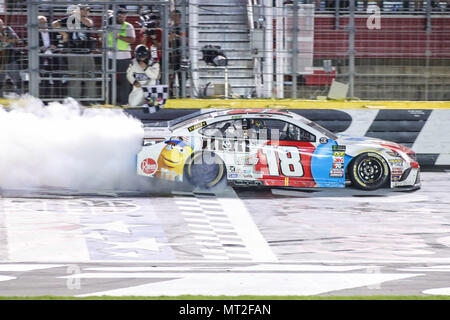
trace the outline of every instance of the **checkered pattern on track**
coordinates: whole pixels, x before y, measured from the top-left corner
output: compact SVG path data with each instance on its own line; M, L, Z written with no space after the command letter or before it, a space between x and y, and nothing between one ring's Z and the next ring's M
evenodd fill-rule
M190 232L193 233L196 240L196 244L201 247L201 251L205 259L234 260L251 260L251 257L245 244L236 231L229 219L226 210L230 210L230 208L224 208L217 199L214 194L202 193L188 193L176 196L175 202L188 227Z

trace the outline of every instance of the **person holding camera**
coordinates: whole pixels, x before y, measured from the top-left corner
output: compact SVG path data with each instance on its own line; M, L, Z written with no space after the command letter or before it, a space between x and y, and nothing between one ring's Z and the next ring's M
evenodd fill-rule
M10 26L6 26L2 19L0 19L0 45L1 49L0 66L0 98L3 94L3 83L7 74L13 82L13 84L16 88L15 92L19 94L22 93L22 85L21 78L17 61L18 56L17 53L16 45L20 43L21 40L16 33Z
M150 57L150 53L148 49L145 45L139 44L141 45L136 46L133 59L127 70L127 78L129 83L133 85L133 89L129 95L128 100L129 105L134 107L137 106L141 106L147 103L148 88L156 85L160 77L160 64L152 59Z
M69 19L74 13L78 9L78 5L71 5L67 7L65 16L59 19L54 20L51 24L53 30L60 30L56 33L52 32L51 34L54 34L56 38L57 51L61 53L66 53L70 50L72 37L71 32L67 31L68 27L67 23ZM64 98L68 96L67 80L61 78L68 78L68 58L60 56L53 59L55 62L54 67L53 74L56 78L60 78L54 81L55 97L58 98Z
M144 45L149 49L150 53L150 57L155 61L160 61L162 54L161 47L162 49L162 30L159 24L159 18L156 14L146 11L141 14L140 20L142 21L140 23L142 27L139 34L140 38L140 44Z
M91 33L89 32L94 26L93 21L89 18L90 8L88 5L78 5L78 6L73 13L67 20L67 25L69 30L74 30L70 33L71 39L69 43L69 53L80 55L76 57L70 57L68 60L68 68L76 80L71 80L69 83L68 93L70 97L77 99L78 98L95 98L97 95L97 90L95 81L91 80L83 81L82 78L95 78L95 73L96 65L93 57L90 55L95 48L95 39L91 38ZM83 82L85 91L83 95Z

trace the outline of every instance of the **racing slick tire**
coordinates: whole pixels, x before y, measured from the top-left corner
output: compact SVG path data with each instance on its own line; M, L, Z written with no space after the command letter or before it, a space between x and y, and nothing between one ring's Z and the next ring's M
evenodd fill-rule
M224 180L226 180L226 168L222 159L213 152L196 152L189 158L187 160L184 167L184 176L189 183L195 187L206 189L210 189L216 186L222 185Z
M389 167L386 160L379 154L371 152L363 153L354 158L349 167L349 175L353 185L358 188L364 190L374 190L384 186L388 183L390 174Z

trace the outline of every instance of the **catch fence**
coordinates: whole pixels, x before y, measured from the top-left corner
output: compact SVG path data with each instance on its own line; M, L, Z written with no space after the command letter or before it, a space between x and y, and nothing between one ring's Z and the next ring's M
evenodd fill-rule
M115 17L120 7L128 10L126 19L134 28L137 37L130 47L131 56L136 45L143 43L143 34L157 38L152 44L152 51L161 68L158 84L170 85L170 98L206 98L210 97L241 98L292 98L299 99L336 98L356 98L368 100L450 100L450 1L352 1L306 0L302 1L266 0L182 0L160 1L4 1L0 6L0 15L5 27L1 29L0 97L12 97L16 94L30 93L47 101L60 100L70 96L85 104L124 104L124 98L131 89L131 85L116 80L127 75L116 59L117 35L121 31ZM68 10L74 4L91 7L88 16L94 23L89 29L79 22L80 9ZM73 21L62 26L55 23L71 16ZM64 33L72 37L72 46L68 45ZM80 51L75 40L85 41ZM218 50L204 51L212 46ZM143 16L148 24L144 29Z

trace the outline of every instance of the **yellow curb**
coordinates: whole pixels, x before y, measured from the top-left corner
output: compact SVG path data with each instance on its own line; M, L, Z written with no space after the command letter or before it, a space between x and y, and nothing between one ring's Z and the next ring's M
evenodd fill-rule
M283 109L450 109L450 101L368 101L354 100L350 101L316 100L305 100L283 99L276 100L268 99L169 99L163 108L174 109L193 109L214 108L218 109L225 108L260 108ZM100 108L111 108L134 109L141 109L124 106L105 105L95 105L91 107ZM0 99L0 105L7 108L11 103L19 101L18 99Z
M166 101L165 108L177 109L204 108L259 108L302 109L450 109L450 101L334 101L302 100L282 99L278 100L262 99L235 100L217 99L173 99Z

